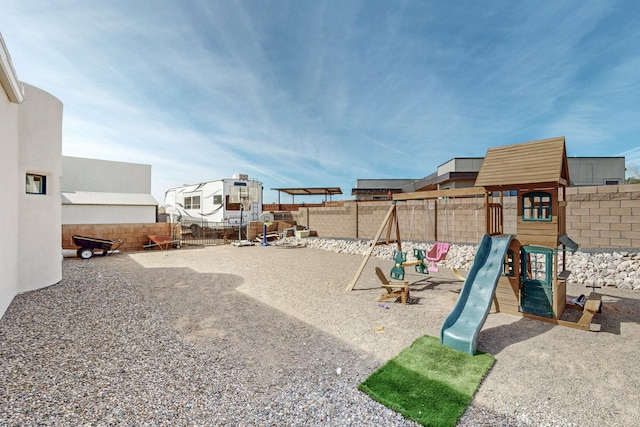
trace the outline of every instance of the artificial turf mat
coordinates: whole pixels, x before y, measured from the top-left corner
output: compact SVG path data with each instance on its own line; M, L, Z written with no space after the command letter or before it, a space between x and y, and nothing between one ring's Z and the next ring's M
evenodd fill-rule
M494 363L494 357L487 353L478 352L475 356L441 345L439 338L424 336L414 341L411 345L372 374L358 388L377 401L408 418L426 426L454 426L467 407L485 375Z

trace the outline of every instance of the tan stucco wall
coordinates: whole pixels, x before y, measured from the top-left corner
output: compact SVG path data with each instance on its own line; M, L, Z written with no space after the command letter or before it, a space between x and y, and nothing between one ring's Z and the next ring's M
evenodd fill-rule
M2 277L0 281L0 315L1 317L17 292L18 274L18 253L16 249L19 239L19 230L18 226L19 210L18 202L19 196L16 190L19 186L18 161L18 117L19 105L10 103L4 92L0 87L0 138L2 150L0 157L0 168L3 172L0 181L0 191L3 195L2 221L0 221L0 233L4 241L0 248L0 273Z
M13 298L18 293L48 286L59 282L62 277L60 238L61 232L61 212L60 183L61 169L62 103L50 94L32 86L24 84L24 101L20 103L10 103L4 92L0 92L0 140L2 144L0 163L3 176L0 185L4 198L2 219L0 229L4 240L0 248L0 315L3 315ZM26 173L31 173L46 176L46 194L26 194Z

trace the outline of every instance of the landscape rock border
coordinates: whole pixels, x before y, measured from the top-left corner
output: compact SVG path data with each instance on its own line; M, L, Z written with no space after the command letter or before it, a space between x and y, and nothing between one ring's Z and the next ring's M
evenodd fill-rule
M600 249L598 250L578 250L573 253L567 252L567 269L571 271L571 280L588 286L613 287L640 292L640 251L629 250L625 251L614 250L608 251ZM338 253L365 255L370 248L371 240L354 240L315 238L300 239L293 237L288 237L273 243L277 245L304 245L310 248L325 250ZM446 258L437 264L445 268L455 268L459 270L468 271L472 265L476 249L475 245L468 245L452 244ZM373 257L391 260L395 249L395 245L378 245L372 252ZM423 249L428 248L433 244L411 241L402 242L403 251L407 252L407 260L413 259L413 248Z

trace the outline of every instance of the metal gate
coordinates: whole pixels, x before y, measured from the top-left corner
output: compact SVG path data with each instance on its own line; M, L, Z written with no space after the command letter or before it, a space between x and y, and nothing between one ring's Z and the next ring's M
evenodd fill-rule
M238 228L231 225L226 222L215 223L209 222L187 221L179 222L179 226L174 228L174 239L180 239L183 245L217 245L226 244L239 239ZM242 235L242 239L246 239L246 230L243 226Z

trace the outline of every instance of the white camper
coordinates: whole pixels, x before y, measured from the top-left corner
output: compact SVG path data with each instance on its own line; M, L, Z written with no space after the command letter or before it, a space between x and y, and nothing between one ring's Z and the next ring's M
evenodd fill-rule
M242 224L246 225L251 221L258 221L262 212L262 196L263 190L262 183L256 180L250 179L244 174L236 174L230 179L223 179L178 187L167 190L165 194L165 210L169 217L169 221L173 223L182 222L198 223L201 227L213 227L223 225L229 225L236 226L240 224L240 214L242 210Z

